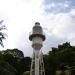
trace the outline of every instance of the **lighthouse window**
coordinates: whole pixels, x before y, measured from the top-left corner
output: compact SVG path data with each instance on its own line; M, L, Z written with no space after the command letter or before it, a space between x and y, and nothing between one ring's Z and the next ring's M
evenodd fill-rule
M41 27L34 27L33 30L33 32L40 32L41 34L42 30Z

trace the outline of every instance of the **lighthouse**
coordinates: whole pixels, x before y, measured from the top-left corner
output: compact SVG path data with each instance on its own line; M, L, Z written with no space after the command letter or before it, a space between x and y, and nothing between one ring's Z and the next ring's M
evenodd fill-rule
M43 42L45 41L45 37L42 27L41 27L39 22L36 22L32 29L32 31L30 35L29 36L29 40L32 41L33 55L32 59L31 68L30 75L44 75L45 73L43 72L45 72L44 68L43 57L41 48L43 47Z

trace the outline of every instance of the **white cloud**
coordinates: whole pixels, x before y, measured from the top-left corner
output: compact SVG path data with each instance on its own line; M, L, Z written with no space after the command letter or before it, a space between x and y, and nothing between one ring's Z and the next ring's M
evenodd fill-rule
M6 24L8 31L7 30L8 35L7 39L4 44L5 44L5 48L16 48L16 47L23 50L27 56L27 52L29 51L25 49L27 49L29 45L29 41L28 36L29 38L29 32L31 31L32 27L36 21L39 21L41 17L42 12L41 9L42 11L41 6L42 0L41 1L39 0L28 0L30 1L26 0L0 0L0 12L1 16L3 16L3 18L2 19L6 20ZM3 12L4 14L2 14ZM6 15L4 16L2 15Z
M29 37L29 33L31 30L35 22L38 21L42 24L41 25L44 29L46 36L45 46L43 49L44 49L44 52L47 52L51 46L55 46L59 44L60 42L69 41L73 44L75 44L74 42L75 38L75 29L74 31L75 24L74 20L71 15L75 15L74 12L75 12L74 8L73 10L70 11L72 12L66 13L60 13L56 14L50 13L49 14L45 13L44 9L43 0L0 0L0 10L1 18L3 14L4 15L3 18L6 22L5 22L8 29L7 34L8 32L8 37L4 44L5 44L5 48L14 48L16 47L22 50L26 56L32 54L32 51L31 44L28 38ZM57 5L53 4L50 6L48 7L54 7ZM67 7L68 7L68 4L65 3L64 6ZM62 4L59 5L62 6Z
M69 3L65 1L64 3L60 2L57 3L55 2L50 3L44 6L46 7L43 8L47 9L56 8L69 8L70 6L70 4Z
M75 16L75 9L72 9L70 13L71 16Z
M48 25L46 26L48 30L47 35L48 37L47 38L49 38L50 37L50 39L48 39L49 40L51 39L50 43L49 44L51 44L52 43L52 40L56 41L57 39L58 41L56 43L54 43L54 45L58 45L58 43L60 43L60 39L62 42L68 41L71 42L72 45L75 45L75 41L74 40L75 40L75 19L72 18L72 16L74 16L74 13L71 13L74 12L74 9L69 12L69 13L47 14L44 16L45 18L44 21L43 21L45 25ZM57 37L55 39L52 39L51 37ZM49 41L46 41L46 43ZM48 45L47 48L48 48ZM59 40L58 39L59 39Z

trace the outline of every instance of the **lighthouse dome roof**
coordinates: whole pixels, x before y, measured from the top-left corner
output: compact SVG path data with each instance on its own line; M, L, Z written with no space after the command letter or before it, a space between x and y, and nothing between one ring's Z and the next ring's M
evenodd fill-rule
M34 27L33 28L33 33L37 32L35 33L39 32L37 33L42 33L43 31L42 32L42 27L41 27L39 22L36 22Z

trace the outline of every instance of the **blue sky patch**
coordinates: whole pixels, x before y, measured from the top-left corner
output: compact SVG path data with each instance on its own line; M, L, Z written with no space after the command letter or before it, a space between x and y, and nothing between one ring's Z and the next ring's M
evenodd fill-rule
M72 11L70 10L75 8L75 0L44 0L44 8L46 9L44 9L46 13L66 13Z

